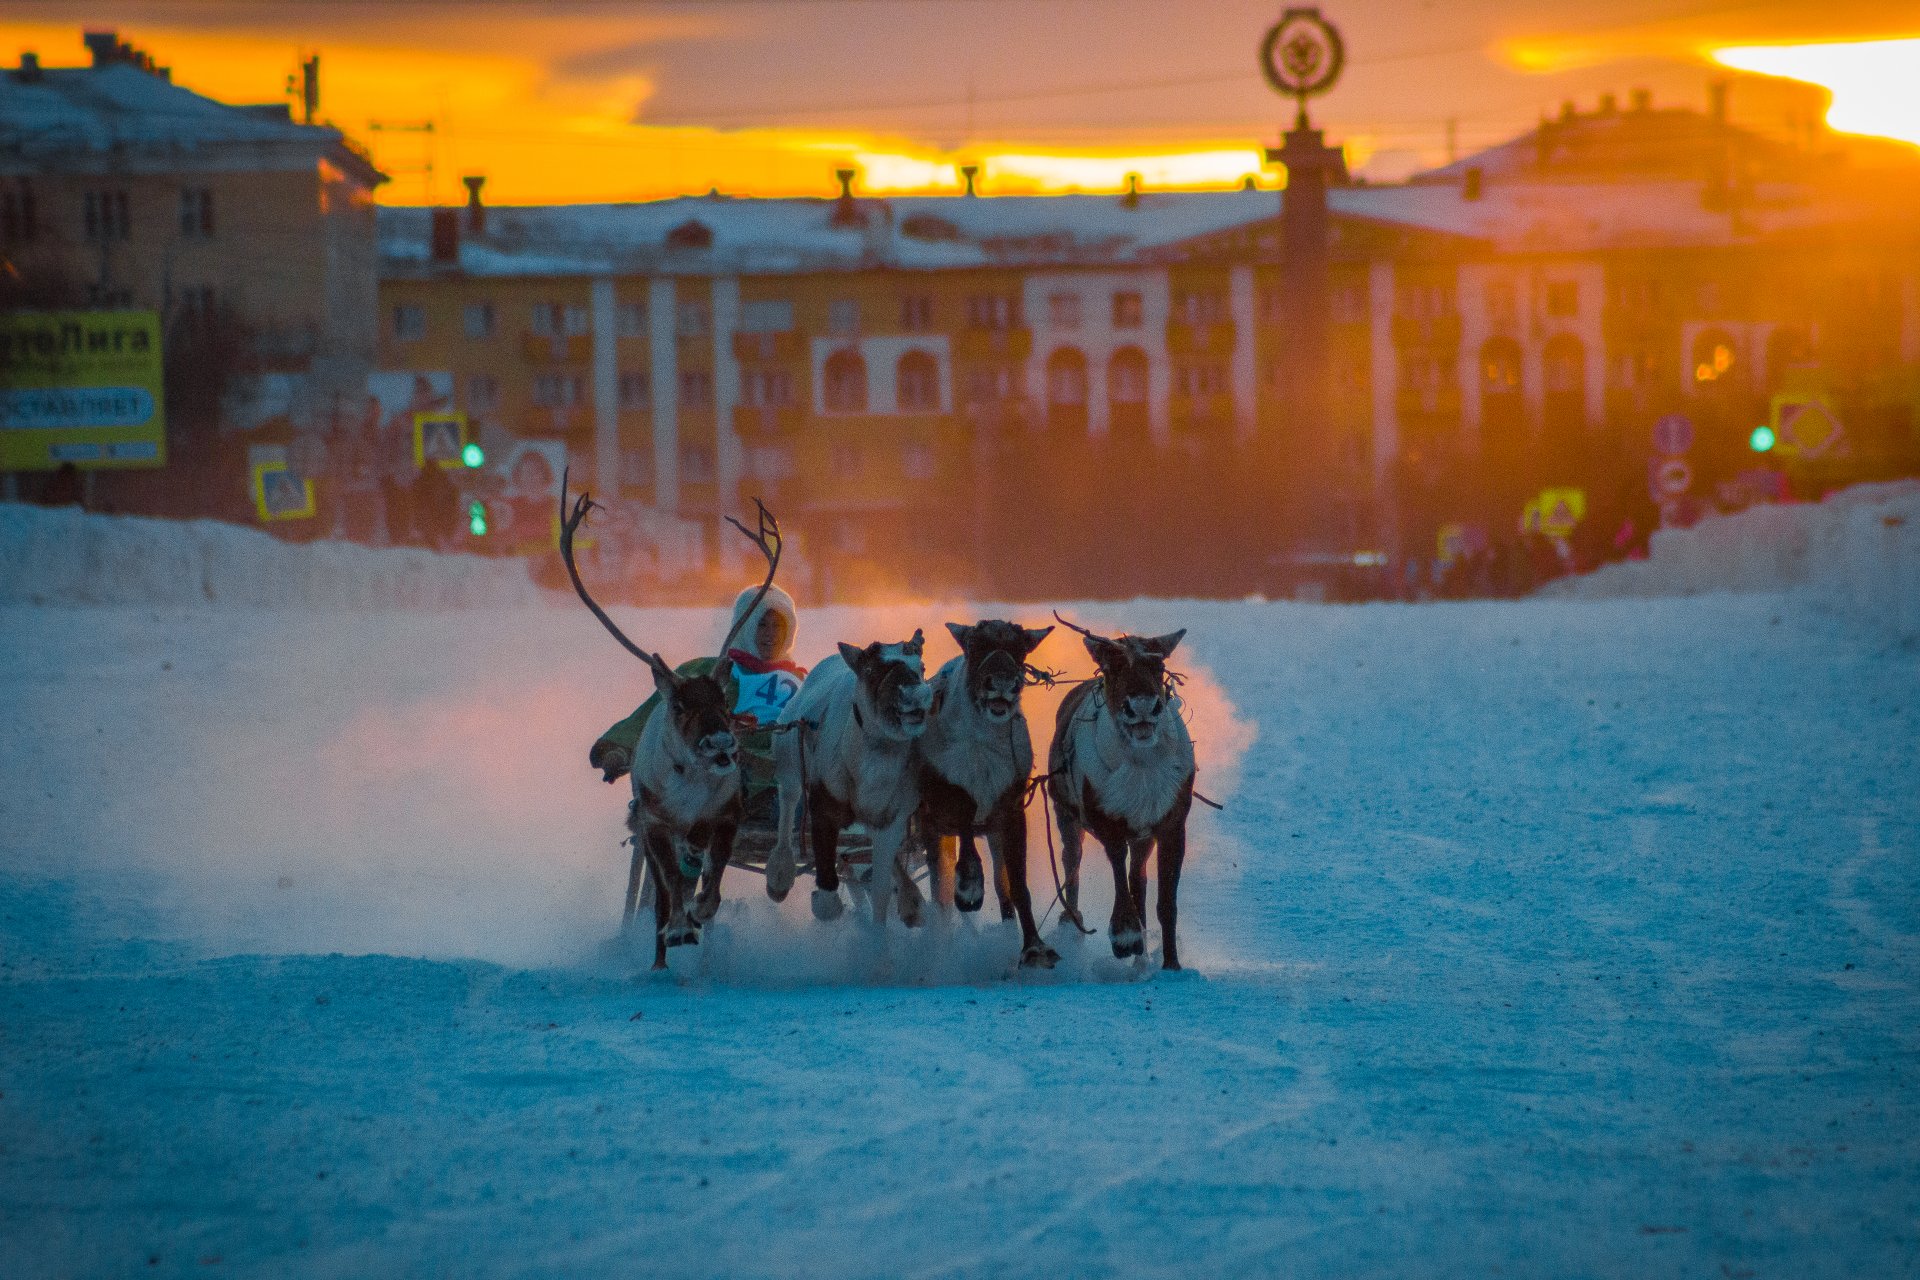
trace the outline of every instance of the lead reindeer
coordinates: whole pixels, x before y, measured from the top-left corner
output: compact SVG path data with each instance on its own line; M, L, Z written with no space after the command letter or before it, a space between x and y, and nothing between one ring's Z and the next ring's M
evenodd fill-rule
M901 918L911 926L920 922L921 900L906 863L908 827L918 805L914 746L926 727L933 692L924 679L922 632L903 643L872 643L863 648L845 644L815 667L781 713L781 725L796 727L775 735L775 758L779 792L779 824L776 844L766 863L766 892L776 901L784 900L796 877L796 843L803 810L816 879L811 903L817 918L833 919L844 909L838 891L838 845L841 834L852 821L866 825L872 840L872 903L875 923L884 924L896 886L901 894Z
M920 830L937 899L939 895L940 839L951 834L960 840L953 897L961 912L979 911L984 899L983 873L975 836L984 833L992 857L1003 919L1017 914L1022 932L1021 966L1052 968L1060 957L1041 940L1034 919L1027 877L1026 788L1033 766L1032 736L1019 702L1028 678L1027 658L1053 628L1029 630L1004 620L987 620L972 626L946 624L962 651L933 676L934 709L920 748Z
M642 649L626 637L585 589L573 555L573 536L594 504L586 492L567 510L567 476L562 472L560 551L574 589L596 618L629 651L649 666L661 701L646 722L634 750L631 771L633 796L628 819L633 848L623 912L623 929L632 927L643 871L651 871L656 924L654 970L665 969L668 947L699 942L702 925L713 918L721 901L721 883L743 813L741 768L732 712L717 674L679 675L657 654ZM739 612L719 651L725 657L743 620L752 615L773 583L782 547L777 521L757 498L758 531L750 531L732 516L727 519L754 543L769 562L766 577L750 607Z
M1049 760L1048 784L1062 838L1065 907L1077 918L1082 831L1091 832L1107 852L1115 885L1109 938L1116 958L1143 954L1146 859L1158 850L1158 917L1161 928L1163 968L1180 969L1176 937L1178 887L1195 778L1194 746L1185 724L1174 707L1166 662L1186 631L1158 637L1102 637L1055 616L1057 620L1082 635L1099 675L1072 690L1059 706Z

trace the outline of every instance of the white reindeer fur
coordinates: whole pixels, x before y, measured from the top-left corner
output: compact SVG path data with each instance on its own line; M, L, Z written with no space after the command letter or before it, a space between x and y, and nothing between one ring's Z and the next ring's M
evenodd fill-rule
M738 761L725 770L718 770L694 753L673 726L671 711L663 697L661 705L648 717L634 750L631 777L634 797L639 801L643 789L654 798L657 809L682 832L699 822L716 818L741 791L742 779Z
M1153 737L1138 743L1121 731L1105 701L1096 692L1072 722L1068 766L1068 794L1079 798L1089 783L1103 811L1127 823L1130 836L1143 839L1171 811L1182 788L1195 772L1194 745L1176 702L1159 717Z
M1017 702L1009 720L996 722L988 718L967 693L967 661L964 654L948 661L934 676L935 706L919 748L923 757L942 778L965 791L975 803L974 821L983 823L992 807L1015 782L1026 779L1033 769L1033 750L1029 725Z
M913 768L915 737L889 735L882 715L842 656L836 652L817 664L781 713L780 723L807 722L817 727L779 734L775 738L776 773L779 791L779 827L776 847L769 859L770 869L777 858L789 869L793 864L800 806L808 788L817 784L851 809L854 819L867 827L873 842L872 899L876 924L886 921L895 880L886 870L898 867L910 820L920 800ZM883 646L884 657L921 669L919 656L898 645ZM834 856L834 851L813 850L815 858ZM800 734L807 736L803 770Z

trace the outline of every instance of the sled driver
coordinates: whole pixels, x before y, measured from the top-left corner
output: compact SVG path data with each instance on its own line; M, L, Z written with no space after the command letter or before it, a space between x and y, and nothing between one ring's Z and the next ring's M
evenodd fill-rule
M776 811L772 737L771 726L807 673L789 658L797 628L796 608L790 596L778 586L770 586L755 612L738 628L737 643L723 658L700 657L679 665L675 673L684 677L715 673L716 667L734 715L741 721L736 731L740 746L745 807L750 822L772 822ZM588 758L592 767L602 770L605 782L614 783L630 772L634 748L648 719L660 701L657 691L630 715L611 727L593 744ZM738 621L759 592L758 586L742 591L733 605L732 621Z

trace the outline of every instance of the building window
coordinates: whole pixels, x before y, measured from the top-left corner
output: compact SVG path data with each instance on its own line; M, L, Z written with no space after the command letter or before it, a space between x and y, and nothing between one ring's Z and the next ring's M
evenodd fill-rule
M826 410L832 413L862 413L866 411L868 402L866 365L859 353L851 348L844 348L831 354L825 362L823 393Z
M1547 315L1554 317L1569 317L1577 315L1579 310L1579 287L1576 281L1552 281L1545 286L1545 302Z
M1143 323L1143 299L1141 293L1134 291L1119 291L1112 296L1112 324L1114 328L1121 329L1140 328Z
M1056 350L1049 358L1047 365L1047 398L1050 406L1075 407L1085 405L1087 396L1086 362L1083 354L1074 348L1064 347Z
M396 341L414 341L425 337L427 324L425 308L418 304L398 304L392 308L392 334Z
M1420 320L1436 319L1452 314L1455 309L1453 291L1448 285L1434 283L1408 283L1399 288L1399 309L1403 315Z
M845 480L853 478L860 473L862 462L861 452L856 445L835 445L830 454L832 474L837 479Z
M622 449L619 456L619 477L622 488L651 488L654 482L654 459L652 451L647 449Z
M536 375L533 382L532 397L535 405L548 408L566 408L581 402L584 398L584 378L579 375L548 373Z
M924 443L915 442L907 445L903 451L902 462L903 472L908 479L919 480L932 479L936 473L936 459L934 451L930 446Z
M904 331L911 333L929 332L932 328L932 319L933 307L931 297L923 295L911 295L901 298L901 326Z
M1692 354L1692 382L1701 389L1732 379L1739 365L1732 337L1722 330L1707 330L1699 335L1694 342Z
M1174 379L1176 395L1191 399L1210 397L1225 394L1227 390L1227 376L1225 366L1217 361L1184 362L1176 366Z
M681 480L695 484L710 484L715 482L716 476L715 453L713 448L704 445L686 444L680 448L680 464Z
M983 294L969 296L967 308L967 323L969 328L989 330L1005 330L1019 327L1019 311L1014 298L1003 294Z
M179 289L177 296L177 315L191 326L202 326L212 321L217 303L216 293L213 287L188 285Z
M1108 364L1108 394L1110 403L1117 405L1131 405L1144 404L1147 399L1148 365L1147 357L1137 347L1124 347L1114 353Z
M214 228L212 191L207 188L189 187L181 189L181 207L180 230L184 237L211 237Z
M676 333L683 338L700 338L708 336L711 331L711 309L708 303L702 300L686 300L678 303L676 310Z
M84 193L83 210L85 237L88 241L98 242L125 241L130 238L130 212L127 192L123 190L89 190Z
M589 313L585 304L535 303L532 309L532 330L536 335L546 337L570 337L587 334L589 327Z
M615 305L615 337L620 338L637 338L646 336L648 327L648 314L646 302L626 302Z
M1207 290L1182 293L1176 297L1174 311L1180 322L1190 326L1203 326L1223 323L1228 315L1225 295L1218 291Z
M492 375L478 374L469 376L466 386L467 390L466 401L468 409L475 412L490 412L498 409L500 392L498 380Z
M935 358L923 351L909 351L900 358L896 372L896 384L898 407L903 412L937 412L940 407L939 369Z
M1480 356L1481 391L1486 396L1516 395L1521 390L1521 348L1512 338L1492 338L1482 345Z
M463 308L463 326L466 337L470 339L488 339L494 336L496 329L496 314L494 306L491 302L468 304Z
M33 240L37 234L37 209L32 187L23 179L0 190L0 243L19 243Z
M714 395L712 375L709 371L701 369L681 370L678 377L679 407L689 411L711 411L714 406Z
M963 385L964 399L971 404L989 404L1013 400L1024 393L1020 368L1012 365L992 365L972 368L967 371Z
M858 333L860 324L859 300L851 298L837 298L830 301L829 309L829 329L831 333L844 335Z
M740 330L747 333L784 333L793 330L793 303L786 299L764 299L745 302L742 307Z
M630 371L619 374L617 385L618 408L622 411L643 411L649 409L651 404L650 376L645 372Z
M1047 302L1049 323L1052 328L1064 330L1078 330L1082 321L1082 304L1079 294L1062 292L1049 295Z
M793 383L790 373L785 369L772 368L768 369L748 369L742 372L742 397L745 404L755 407L768 408L789 407L793 402Z

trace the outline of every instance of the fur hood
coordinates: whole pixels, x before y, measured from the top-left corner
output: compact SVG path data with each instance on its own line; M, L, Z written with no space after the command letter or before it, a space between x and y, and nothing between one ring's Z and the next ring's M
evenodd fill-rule
M797 632L797 611L791 596L776 584L768 589L759 607L737 628L735 647L754 653L754 639L761 616L770 611L782 616L786 624L785 642L779 652L763 656L771 660L785 659L790 655ZM760 589L756 586L742 591L734 602L729 626L739 621Z

